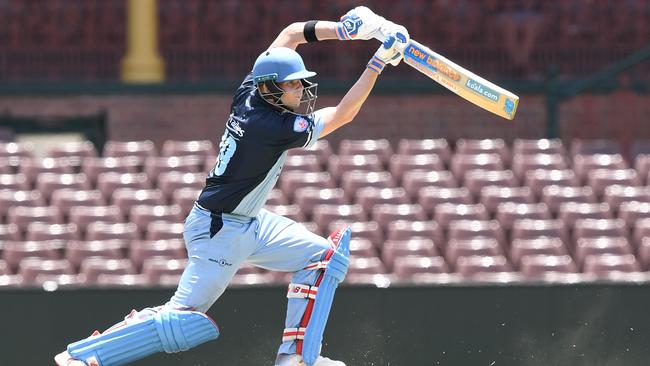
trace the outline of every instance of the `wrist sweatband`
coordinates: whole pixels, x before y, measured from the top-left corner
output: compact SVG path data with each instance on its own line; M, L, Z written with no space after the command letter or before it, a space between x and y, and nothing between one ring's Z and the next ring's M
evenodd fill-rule
M371 69L373 71L377 72L378 74L382 72L386 64L384 61L380 60L377 56L373 56L370 60L367 65L367 68Z
M319 21L315 20L311 20L306 22L304 26L303 33L304 37L307 42L317 42L318 40L316 36L315 28L316 24Z

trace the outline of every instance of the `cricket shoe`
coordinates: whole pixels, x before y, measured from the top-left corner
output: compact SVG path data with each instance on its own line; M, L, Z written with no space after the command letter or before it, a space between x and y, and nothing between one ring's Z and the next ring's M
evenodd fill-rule
M56 361L57 366L98 366L98 364L90 365L87 364L83 361L72 358L68 352L64 351L54 357L55 363Z
M287 355L285 354L281 354L276 358L275 366L307 366L303 361L301 356L296 354ZM346 364L340 361L332 360L325 357L319 356L313 366L346 366Z

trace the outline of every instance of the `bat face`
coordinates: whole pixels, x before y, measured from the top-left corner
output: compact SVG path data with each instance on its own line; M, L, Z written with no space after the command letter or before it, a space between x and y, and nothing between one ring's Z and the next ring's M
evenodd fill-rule
M471 102L491 112L510 120L514 118L519 99L516 95L488 81L452 62L444 57L415 41L411 40L404 51L404 59L406 63L415 68L451 91Z

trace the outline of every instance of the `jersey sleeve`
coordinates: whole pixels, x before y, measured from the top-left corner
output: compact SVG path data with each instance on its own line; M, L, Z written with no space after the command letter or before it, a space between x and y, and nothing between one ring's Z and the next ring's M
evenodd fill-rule
M287 149L303 147L306 148L314 145L322 132L324 126L322 116L315 113L308 116L295 115L287 113L283 118L276 135L276 141L283 149Z
M255 90L255 86L253 82L252 70L244 79L235 92L233 98L233 107L241 103Z

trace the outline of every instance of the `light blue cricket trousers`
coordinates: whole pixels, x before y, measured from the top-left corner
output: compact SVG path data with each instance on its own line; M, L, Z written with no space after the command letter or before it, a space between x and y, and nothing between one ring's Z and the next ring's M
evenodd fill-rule
M293 272L292 283L311 285L315 283L319 271L303 269L308 265L320 261L330 246L326 239L308 231L305 227L288 218L277 215L264 209L254 218L225 214L217 215L199 207L195 204L185 222L184 238L189 260L174 296L166 306L178 309L191 309L206 312L224 292L229 282L242 264L247 263L264 269L287 272ZM297 298L289 298L285 328L297 328L307 305L307 299ZM296 352L295 340L281 343L278 353L292 354ZM278 338L281 339L282 330L278 329Z

